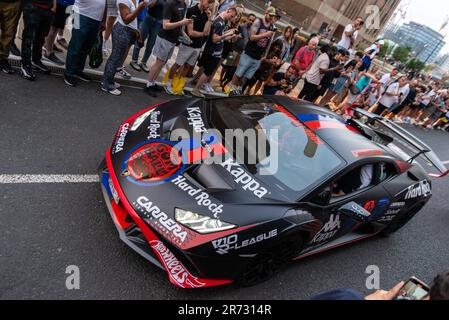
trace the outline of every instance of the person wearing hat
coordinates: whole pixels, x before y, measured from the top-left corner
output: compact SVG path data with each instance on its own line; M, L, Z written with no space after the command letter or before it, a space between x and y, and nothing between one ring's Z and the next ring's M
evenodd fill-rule
M372 62L379 53L383 45L384 47L384 40L379 40L373 44L368 48L364 51L364 57L362 58L363 64L361 71L369 71Z
M264 17L256 20L253 24L250 31L249 41L245 49L244 53L241 57L231 85L230 84L231 95L237 95L242 94L242 88L249 79L252 79L255 73L259 68L276 30L274 24L276 20L277 13L275 8L270 6L266 10Z

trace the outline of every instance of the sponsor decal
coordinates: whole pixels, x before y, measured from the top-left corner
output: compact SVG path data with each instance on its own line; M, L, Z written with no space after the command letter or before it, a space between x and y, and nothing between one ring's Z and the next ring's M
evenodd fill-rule
M124 150L124 145L126 137L129 131L130 124L128 123L124 123L126 124L122 124L118 132L115 143L112 149L112 153L115 154L119 153Z
M318 136L311 130L307 127L296 117L292 114L285 108L279 105L275 105L277 106L274 106L274 109L280 112L281 112L291 119L296 126L300 128L303 128L304 131L311 141L312 141L317 145L321 145L322 143Z
M249 191L253 193L257 197L261 199L268 193L268 190L260 185L261 184L254 179L243 169L241 165L237 163L234 159L231 158L220 164L224 168L234 177L235 182L242 186L243 190Z
M390 208L401 208L405 206L405 202L395 202L391 204Z
M108 181L109 188L113 197L114 201L118 204L119 204L120 200L118 193L115 188L114 186L111 178L109 178Z
M402 209L403 208L398 208L400 209L392 209L388 210L382 218L377 221L381 222L391 222L397 215Z
M356 150L352 151L353 156L358 158L376 156L382 156L383 154L384 153L380 150L376 150L364 149L362 150Z
M223 205L215 203L210 199L210 195L200 189L195 188L188 183L186 178L181 175L177 177L171 182L179 188L184 191L192 197L193 197L196 202L199 206L205 207L213 214L216 219L218 219L220 214L223 212Z
M338 215L332 214L329 220L323 227L315 236L310 243L314 244L318 244L326 241L334 237L339 230L341 226L340 216L341 215L337 214Z
M146 183L158 183L166 181L177 174L182 168L182 163L181 156L178 150L174 148L169 144L163 141L155 141L142 146L132 153L125 165L125 170L123 174L128 176L136 181Z
M150 114L150 123L148 127L147 127L149 131L149 136L146 138L149 140L160 139L161 137L160 132L161 124L161 120L159 117L161 113L160 111L155 111Z
M430 184L425 180L424 180L412 186L408 187L406 197L405 195L405 200L418 198L421 197L427 197L431 195L431 191Z
M145 221L155 226L164 236L169 238L178 244L182 244L187 238L187 233L176 221L172 219L157 206L151 201L147 197L142 196L137 199L138 200L132 204L139 209L141 213L143 213L146 218Z
M190 107L188 108L187 109L188 115L187 120L189 121L189 125L191 125L196 133L203 133L207 132L207 130L202 117L202 112L200 108L198 107Z
M178 285L183 288L196 288L201 287L205 285L205 283L200 282L199 279L190 274L190 273L176 257L162 242L157 240L152 240L150 244L154 251L158 256L166 269L171 280L175 282Z
M362 207L366 210L371 213L372 213L375 208L376 204L375 201L370 201L366 202L364 206Z
M276 229L271 231L239 242L237 233L236 234L223 238L212 241L212 244L217 253L222 255L227 254L232 250L238 250L264 241L276 237L278 234L278 230Z

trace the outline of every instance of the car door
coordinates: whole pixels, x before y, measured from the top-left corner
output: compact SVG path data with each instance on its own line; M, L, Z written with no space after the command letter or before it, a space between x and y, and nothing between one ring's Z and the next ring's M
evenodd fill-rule
M318 246L329 242L355 230L361 224L355 220L339 213L339 209L344 205L350 202L355 202L363 207L373 215L382 215L388 208L390 202L389 197L386 191L383 187L383 183L386 178L380 176L379 169L384 162L382 161L365 161L355 165L350 169L339 174L326 185L310 201L321 208L322 212L321 219L324 223L323 227L315 236L310 243L311 246ZM370 166L372 166L371 175L371 182L367 183L363 186L357 187L357 183L351 188L349 184L365 173ZM339 193L338 189L341 182L349 180L350 183L344 187L346 192Z

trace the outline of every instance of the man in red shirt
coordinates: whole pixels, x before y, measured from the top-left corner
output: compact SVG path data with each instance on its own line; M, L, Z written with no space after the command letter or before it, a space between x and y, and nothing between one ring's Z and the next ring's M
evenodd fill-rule
M307 45L299 49L296 54L293 60L292 64L294 68L294 74L300 79L306 72L312 63L314 59L315 55L315 51L319 43L318 37L314 37L309 40Z

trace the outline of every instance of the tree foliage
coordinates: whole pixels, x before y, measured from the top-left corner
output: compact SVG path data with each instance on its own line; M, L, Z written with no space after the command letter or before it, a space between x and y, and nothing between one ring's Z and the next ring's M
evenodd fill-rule
M407 63L410 57L412 50L412 48L410 47L402 47L400 46L396 48L393 54L393 59L402 63Z
M409 70L412 70L416 72L421 72L425 67L426 66L424 62L423 62L418 59L411 59L406 65Z

